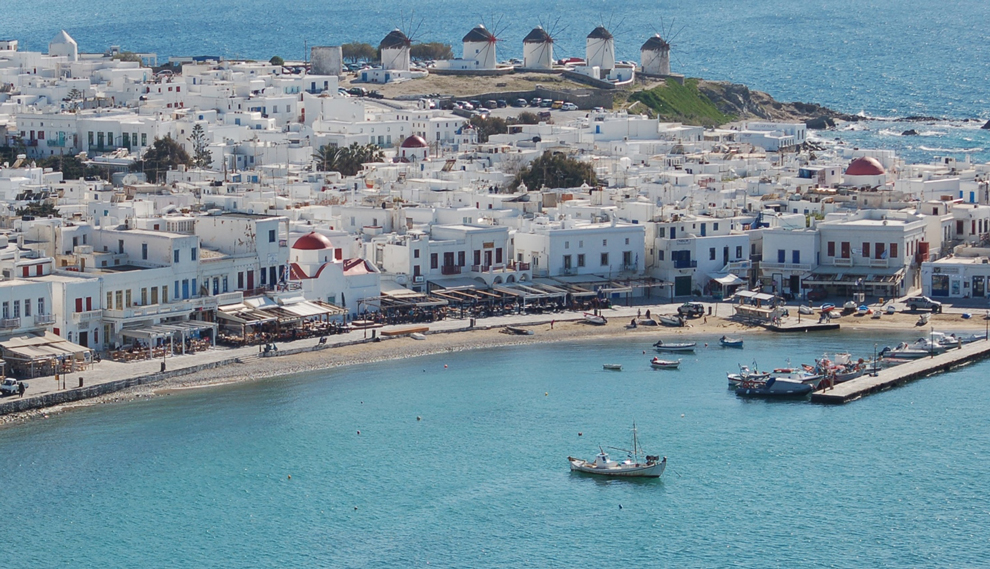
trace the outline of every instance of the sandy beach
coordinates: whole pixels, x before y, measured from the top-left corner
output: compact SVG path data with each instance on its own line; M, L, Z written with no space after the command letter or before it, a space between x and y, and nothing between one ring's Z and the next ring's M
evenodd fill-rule
M631 320L648 309L655 315L674 313L677 305L619 307L603 311L609 322L603 326L588 325L580 312L535 316L527 315L509 316L480 320L475 328L468 328L468 323L460 320L449 320L430 324L431 330L424 341L405 336L382 338L376 342L365 341L359 331L337 340L344 343L323 349L275 357L258 357L255 346L236 349L218 349L168 360L173 369L191 368L203 362L236 357L238 362L213 369L193 372L100 396L60 405L0 416L0 423L12 423L34 418L43 418L75 408L150 397L167 396L182 390L197 389L332 368L442 353L524 344L593 340L603 338L630 337L641 341L686 336L713 343L724 335L775 334L762 327L747 325L731 319L714 316L691 319L686 327L643 326L629 327ZM986 323L983 319L963 319L959 310L932 315L928 326L917 327L918 313L900 312L877 319L849 314L835 320L844 332L871 330L890 332L919 331L919 338L932 327L939 330L984 330ZM313 347L313 338L280 345L283 351ZM533 335L515 335L501 332L507 324L533 330ZM817 322L817 315L800 317L803 324ZM133 376L141 375L137 365L115 363L116 366L134 366ZM729 306L722 304L716 309L726 313ZM35 378L32 382L45 382L51 378ZM792 316L786 322L797 323L797 316ZM123 367L116 375L128 372Z

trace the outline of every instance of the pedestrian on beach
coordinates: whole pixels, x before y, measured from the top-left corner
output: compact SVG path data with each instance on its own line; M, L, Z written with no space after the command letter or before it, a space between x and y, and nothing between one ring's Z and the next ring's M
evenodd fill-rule
M637 318L641 317L641 309L637 309Z
M551 320L550 326L551 324L551 330L555 329L554 328L554 326L555 320Z
M19 388L18 386L19 395L22 399L26 390L25 384L23 382L19 382Z
M651 313L649 309L647 309L646 314L646 318L649 319L651 318Z

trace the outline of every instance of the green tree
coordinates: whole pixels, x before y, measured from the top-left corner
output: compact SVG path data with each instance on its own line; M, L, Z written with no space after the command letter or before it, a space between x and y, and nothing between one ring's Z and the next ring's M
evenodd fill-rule
M316 167L318 171L328 172L333 171L339 171L342 154L342 150L339 146L327 144L322 146L312 155L316 163Z
M272 57L269 61L269 63L275 66L282 66L286 63L282 57L276 55Z
M208 147L209 143L202 125L196 124L193 128L188 139L192 145L194 154L192 158L193 164L199 168L209 168L212 162L212 154Z
M567 156L562 153L547 151L518 173L510 185L510 189L515 190L522 182L530 189L538 189L544 186L555 188L577 187L585 183L592 185L597 184L597 177L591 164Z
M480 115L473 115L470 120L471 125L474 126L478 134L478 141L481 143L486 143L491 135L500 134L504 134L508 132L506 120L500 117L484 117Z
M341 46L342 56L346 61L354 62L363 61L376 61L378 58L378 50L370 44L359 42L346 43Z
M410 51L410 57L415 60L447 60L454 59L453 51L450 44L438 42L429 42L411 46Z
M154 182L164 181L166 172L181 165L188 166L192 164L192 160L182 146L169 136L163 138L156 138L153 144L145 153L141 160L135 162L132 166L132 170L145 172L149 181Z
M76 180L80 178L93 178L91 177L105 178L104 172L98 167L86 165L83 161L76 156L70 155L54 155L45 158L40 161L38 165L44 168L50 168L56 171L62 172L64 180Z
M52 216L58 216L59 214L58 209L51 203L47 201L43 202L32 202L14 212L19 216L30 215L38 218Z
M127 62L137 62L143 64L141 57L137 53L131 52L126 51L115 54L112 59Z
M539 124L539 120L538 116L534 113L529 111L523 111L515 118L519 124Z

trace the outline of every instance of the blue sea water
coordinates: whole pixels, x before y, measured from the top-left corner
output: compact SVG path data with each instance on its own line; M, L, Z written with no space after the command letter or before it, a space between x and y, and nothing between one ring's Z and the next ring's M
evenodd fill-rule
M24 49L44 50L59 29L65 28L85 51L102 51L114 44L126 50L172 55L214 55L268 59L273 55L302 60L306 45L335 45L351 41L378 42L394 26L413 31L413 40L451 42L459 54L460 38L479 21L493 25L503 40L498 46L500 60L521 56L521 38L541 21L555 32L557 57L584 54L584 38L597 24L606 23L616 35L617 58L638 61L640 44L658 30L673 38L672 69L692 76L742 83L775 96L778 100L815 102L851 114L893 118L920 115L945 119L925 130L937 132L919 141L895 139L883 132L918 127L873 123L843 139L860 147L893 147L910 161L929 161L935 156L971 156L978 161L990 161L990 132L976 129L990 118L990 32L983 22L990 21L990 4L984 0L835 0L827 1L769 0L697 0L690 2L657 2L653 0L604 1L462 0L356 0L349 2L258 0L173 0L166 2L147 0L39 0L35 2L5 2L0 37L20 38ZM965 118L979 122L959 125Z
M988 363L977 364L840 407L742 400L726 389L725 373L754 360L764 367L809 361L823 352L848 348L868 356L877 337L845 333L810 336L746 336L746 349L699 348L676 372L648 369L650 338L509 347L438 355L185 392L167 397L84 409L0 430L0 469L4 476L0 515L7 538L0 540L3 567L408 567L556 567L581 562L616 562L675 567L986 567L990 500L985 488L985 465L990 449L986 418ZM635 420L645 449L670 458L666 475L655 481L604 480L568 472L567 455L592 456L600 444L627 448ZM623 362L623 372L602 371L605 362ZM910 337L880 338L886 344Z

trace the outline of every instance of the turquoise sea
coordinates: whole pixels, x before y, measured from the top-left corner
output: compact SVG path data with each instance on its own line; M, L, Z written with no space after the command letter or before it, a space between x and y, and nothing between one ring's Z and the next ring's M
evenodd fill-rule
M555 33L557 56L583 55L585 35L604 22L615 33L617 58L638 61L640 45L653 33L670 30L673 71L714 80L729 80L768 92L780 100L816 102L847 113L882 118L925 116L937 118L924 125L868 121L865 131L832 134L857 147L894 148L909 161L929 161L935 156L971 156L978 161L990 161L990 131L977 129L990 118L990 27L990 4L984 0L828 0L696 0L689 2L527 0L472 1L452 0L355 0L347 2L260 0L127 0L41 0L3 3L0 37L19 38L24 49L44 50L61 27L67 30L85 51L101 52L115 44L126 50L171 55L215 55L231 57L303 59L306 45L335 45L351 41L377 42L395 26L411 31L414 40L452 43L459 55L461 36L481 21L500 32L499 58L521 57L521 38L541 21ZM911 128L928 133L920 137L899 137L900 133Z
M646 567L987 567L990 500L985 483L990 441L986 413L990 399L985 384L990 362L978 364L839 407L741 400L726 388L725 373L755 360L762 368L806 361L838 348L869 356L878 337L845 332L840 335L746 336L746 349L701 348L676 371L653 371L647 366L651 337L511 347L444 354L185 392L173 396L88 408L0 430L0 469L4 477L0 514L6 538L0 541L3 567L555 567L577 564L635 563ZM604 480L568 472L567 455L592 456L598 444L627 447L635 420L645 449L669 457L668 471L660 481ZM623 362L623 372L603 372L602 363ZM881 345L912 338L908 333L879 339Z

